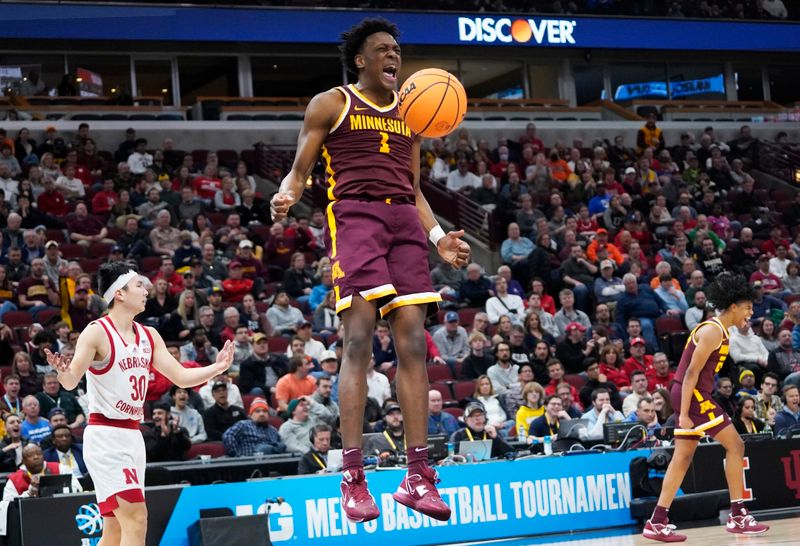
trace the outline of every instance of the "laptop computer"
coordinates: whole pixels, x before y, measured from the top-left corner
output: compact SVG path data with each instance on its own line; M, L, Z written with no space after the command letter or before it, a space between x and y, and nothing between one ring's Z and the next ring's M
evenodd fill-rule
M624 441L629 443L644 440L645 428L640 422L615 422L613 423L604 423L603 428L604 440L606 444L618 445Z
M42 475L39 480L39 498L51 497L57 494L67 494L72 492L72 474L59 474L57 475Z
M570 419L572 420L561 421L559 425L558 435L558 439L575 439L579 440L586 436L589 426L588 420L578 419Z
M461 441L459 444L459 448L458 453L463 456L470 454L473 456L476 461L482 461L491 459L492 445L492 440L475 440L473 441Z

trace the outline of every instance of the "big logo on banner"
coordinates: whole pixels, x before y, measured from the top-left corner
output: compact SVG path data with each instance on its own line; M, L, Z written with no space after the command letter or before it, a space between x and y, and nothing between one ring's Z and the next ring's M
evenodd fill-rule
M439 522L420 515L396 503L390 496L403 477L400 471L387 470L368 474L370 488L381 509L381 518L365 524L351 524L345 518L340 505L339 475L288 478L242 483L191 487L183 490L162 538L161 546L188 546L186 530L198 517L201 509L219 507L229 508L236 516L270 512L271 541L277 545L297 541L322 545L373 545L385 541L410 546L518 536L632 524L629 509L631 494L628 471L630 460L642 452L629 452L496 462L441 468L440 492L454 512L449 522ZM268 504L265 499L278 496L286 498L283 504Z

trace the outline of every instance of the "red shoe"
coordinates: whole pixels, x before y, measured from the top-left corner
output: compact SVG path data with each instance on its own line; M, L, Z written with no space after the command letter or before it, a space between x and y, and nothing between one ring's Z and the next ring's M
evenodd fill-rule
M441 498L435 485L440 481L436 471L425 464L421 473L407 473L393 497L397 502L434 519L441 521L450 520L451 510Z
M359 523L373 520L379 517L380 513L373 497L369 491L363 469L359 468L354 468L343 471L342 480L340 487L342 496L341 503L347 518L354 523Z
M756 535L765 533L771 528L767 525L759 523L749 514L743 510L741 514L736 516L730 514L726 526L726 530L731 533L737 534Z
M684 535L682 535L675 532L676 527L667 520L662 524L654 523L650 520L647 520L644 526L642 536L652 540L664 542L683 542L688 538Z

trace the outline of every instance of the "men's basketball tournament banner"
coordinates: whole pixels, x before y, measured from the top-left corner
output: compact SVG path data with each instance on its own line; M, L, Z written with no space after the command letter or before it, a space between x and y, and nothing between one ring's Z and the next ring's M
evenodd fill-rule
M392 544L419 546L614 527L632 524L629 507L631 500L629 465L633 457L649 455L648 449L634 451L481 463L440 468L440 491L454 512L449 522L439 522L419 515L394 502L390 496L402 478L402 471L390 470L368 473L370 488L381 510L381 518L365 524L349 524L342 513L339 495L339 475L297 477L215 485L147 488L149 519L147 546L189 546L187 529L199 519L200 510L215 508L236 516L269 513L270 538L275 545L314 544L320 546ZM93 495L83 494L42 499L26 499L9 511L10 545L53 546L52 536L57 536L59 546L95 546L100 539L102 523ZM755 510L796 506L800 498L800 439L746 443L745 483L750 501L748 507ZM723 449L718 445L703 446L696 461L692 491L706 491L724 488ZM273 502L281 496L283 503Z

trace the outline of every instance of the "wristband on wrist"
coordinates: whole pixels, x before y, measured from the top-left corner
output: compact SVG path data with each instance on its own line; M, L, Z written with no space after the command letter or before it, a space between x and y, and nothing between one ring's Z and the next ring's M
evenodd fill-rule
M445 237L445 233L441 226L437 224L437 225L432 228L429 233L429 239L434 246L437 246L439 241L444 237Z

